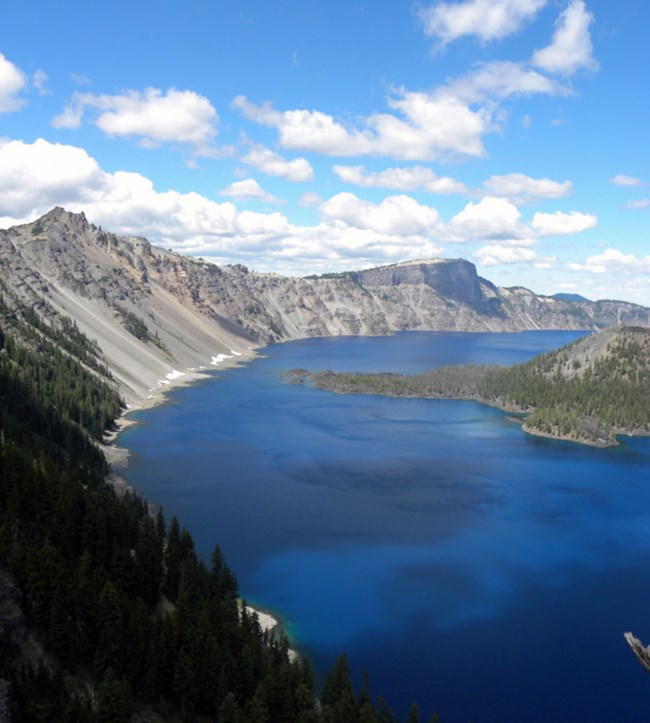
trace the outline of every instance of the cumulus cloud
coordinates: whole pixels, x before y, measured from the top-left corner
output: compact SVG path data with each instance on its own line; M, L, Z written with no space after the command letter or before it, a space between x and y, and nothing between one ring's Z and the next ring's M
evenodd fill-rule
M326 268L338 270L440 254L443 250L435 243L433 226L438 220L437 212L405 198L389 199L375 206L351 199L335 199L322 210L320 223L310 227L291 224L283 214L240 211L232 201L216 202L196 193L180 193L173 190L157 191L150 179L137 173L107 173L82 149L67 145L50 143L41 139L32 144L16 141L0 141L0 228L33 220L58 204L75 212L84 211L89 219L118 233L144 235L156 244L183 252L211 258L218 263L245 262L260 270L302 273L319 272ZM338 202L343 212L340 219L332 211Z
M443 44L447 44L462 37L473 36L484 42L502 39L518 31L538 13L546 4L547 0L467 0L463 2L451 3L440 2L420 10L419 16L426 34L435 38Z
M514 96L527 96L535 94L558 95L566 95L572 93L569 89L557 81L527 67L522 63L507 61L494 61L478 64L469 71L448 83L444 91L468 103L482 102L489 99L496 99L500 100Z
M255 105L243 96L237 96L232 102L232 107L237 110L247 119L263 125L274 127L279 131L280 142L283 147L295 150L305 150L323 153L327 155L344 155L365 154L371 152L371 138L356 130L348 130L331 116L321 112L299 109L280 112L273 109L270 104Z
M250 178L235 182L220 191L219 195L241 201L258 200L267 203L282 203L282 200L264 190L255 179Z
M437 210L417 203L413 198L404 195L390 196L378 204L363 200L351 193L339 193L321 204L320 209L323 219L330 223L342 223L360 229L370 230L389 235L433 235L440 222L440 216Z
M248 165L268 175L279 177L292 182L306 182L312 180L314 176L313 168L307 160L301 157L289 161L279 154L262 145L253 144L249 151L242 157L242 161Z
M473 240L496 240L523 239L528 235L527 231L520 221L520 213L516 206L504 198L485 197L478 203L469 202L462 211L452 218L448 225L448 230L451 241L462 242Z
M0 216L13 222L26 221L60 203L75 200L90 200L108 191L107 176L102 173L96 161L80 148L55 144L40 139L31 144L20 141L0 141Z
M569 267L573 270L581 270L596 274L604 274L608 272L612 272L628 274L650 274L650 256L640 258L631 253L625 253L617 249L611 248L607 248L603 253L588 257L584 264L573 264Z
M498 244L489 244L476 251L472 256L476 261L484 266L494 266L502 264L529 263L536 261L538 257L535 251L529 248Z
M622 174L618 174L613 177L609 179L609 182L614 185L622 187L633 187L642 185L642 181L635 177L629 176Z
M482 183L484 191L490 196L506 198L518 205L538 202L543 199L558 199L569 195L572 191L572 183L568 180L560 182L545 178L532 178L520 173L502 175L494 175Z
M431 91L411 91L405 88L395 88L386 99L387 112L376 112L351 122L343 122L320 110L306 109L277 110L268 102L255 104L244 96L237 96L230 105L248 120L277 129L279 145L289 150L320 153L331 156L368 156L385 157L405 161L440 161L482 157L486 155L483 140L485 135L500 131L508 116L499 105L501 101L516 96L529 96L535 94L568 95L574 92L567 85L521 63L506 61L479 63L466 73Z
M101 130L111 136L137 138L143 146L154 147L167 143L185 144L192 147L197 155L209 155L213 140L217 134L218 114L208 99L192 91L172 88L164 92L155 88L149 88L143 91L130 90L120 95L95 95L91 93L75 93L71 102L61 114L52 119L52 124L58 128L75 128L81 124L87 111L94 111L92 122Z
M229 202L219 204L195 193L182 194L175 191L156 192L151 180L137 173L122 172L108 173L102 170L96 161L82 149L39 139L31 144L16 140L0 142L0 217L4 226L30 221L58 204L75 211L85 211L95 222L103 224L118 232L143 234L161 243L173 238L185 239L200 227L208 235L226 231L231 235L237 228L238 216L234 205Z
M532 228L538 236L545 236L568 235L592 229L597 226L598 221L595 215L573 211L569 213L558 212L552 213L535 213L532 220Z
M571 0L566 9L562 12L557 21L551 44L534 52L532 59L534 65L550 73L566 76L572 75L578 70L582 68L596 71L599 66L593 55L593 48L589 29L594 19L593 15L588 11L583 0Z
M26 86L26 78L20 69L0 53L0 113L15 111L19 109L25 104L24 100L19 98L18 95Z
M438 177L430 168L421 166L387 168L378 172L369 172L363 165L353 166L336 165L332 168L341 181L366 188L383 188L402 191L411 191L420 190L436 194L442 194L465 193L467 189L464 184L450 177Z
M312 226L292 224L283 213L246 211L236 206L240 200L252 198L270 200L263 189L252 179L245 179L225 190L229 199L220 203L196 193L183 193L173 190L157 190L151 180L140 174L121 171L106 173L84 149L40 140L33 143L0 140L0 228L33 220L58 204L72 211L84 211L89 219L118 233L142 235L159 245L206 257L220 263L244 262L260 270L305 273L354 268L409 259L444 255L443 242L487 242L474 258L484 264L527 263L542 269L554 261L533 251L537 242L533 227L522 222L518 208L505 198L487 198L469 204L447 224L436 209L403 194L391 195L376 203L343 192L323 201L313 194L304 199L319 216ZM543 215L537 225L544 232L551 223ZM545 214L557 224L559 216Z
M333 156L380 156L406 160L437 160L451 156L468 156L479 157L485 154L481 136L495 129L490 111L483 108L473 109L449 93L418 93L399 88L387 102L388 106L398 114L375 113L362 120L360 128L347 127L329 115L315 110L296 109L281 112L274 110L270 104L255 105L242 96L235 98L231 105L248 119L277 129L280 143L286 149L315 152Z

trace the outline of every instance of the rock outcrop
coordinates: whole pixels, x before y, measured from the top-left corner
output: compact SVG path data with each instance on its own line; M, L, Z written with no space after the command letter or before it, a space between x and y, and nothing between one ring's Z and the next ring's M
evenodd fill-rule
M379 335L404 330L485 331L518 331L528 329L598 329L613 323L650 325L650 309L629 303L612 301L573 301L537 295L524 288L500 288L478 275L473 264L461 259L435 259L404 263L361 271L304 278L255 273L240 265L220 267L153 246L145 238L117 236L89 223L83 214L73 214L57 207L37 221L0 231L0 291L13 302L72 317L86 335L97 341L128 402L140 402L156 385L167 382L181 371L209 366L212 362L250 353L253 348L269 342L307 337L341 335Z

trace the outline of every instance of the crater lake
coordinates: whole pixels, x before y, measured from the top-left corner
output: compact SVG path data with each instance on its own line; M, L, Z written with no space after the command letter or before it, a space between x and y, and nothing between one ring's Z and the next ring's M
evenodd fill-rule
M650 641L650 439L625 437L618 448L600 449L529 436L503 412L474 402L338 395L283 381L281 372L300 366L309 370L418 372L444 364L516 363L579 338L581 332L528 332L516 334L409 332L392 336L314 339L268 346L250 363L170 393L166 404L129 415L139 423L125 430L116 442L131 451L128 467L118 470L139 492L189 529L204 560L219 543L247 601L281 616L294 646L309 656L320 676L346 651L357 691L367 669L372 699L381 694L397 717L405 719L412 699L417 701L424 721L436 710L442 721L646 721L650 712L650 676L641 669L622 637L627 629Z

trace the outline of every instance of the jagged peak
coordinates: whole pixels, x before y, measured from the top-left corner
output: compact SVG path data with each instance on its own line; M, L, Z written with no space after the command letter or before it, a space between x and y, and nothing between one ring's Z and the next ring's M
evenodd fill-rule
M86 226L90 225L83 211L79 212L70 212L60 206L55 206L55 207L35 221L34 223L49 221L69 221Z

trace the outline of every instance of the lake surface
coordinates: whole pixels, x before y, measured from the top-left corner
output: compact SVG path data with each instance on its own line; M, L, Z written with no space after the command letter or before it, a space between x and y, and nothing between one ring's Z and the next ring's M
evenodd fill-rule
M385 338L345 338L306 340L269 347L251 363L190 387L172 391L168 404L132 415L141 423L125 431L117 442L133 451L129 467L123 473L142 495L164 506L168 521L174 513L192 534L205 559L219 542L247 600L281 613L297 646L308 654L321 674L346 650L357 686L368 669L372 695L382 694L395 714L405 719L411 700L418 700L424 721L437 709L443 721L646 721L650 716L650 677L635 660L622 637L626 629L650 642L650 440L625 438L621 447L605 450L527 436L500 411L471 402L343 396L283 382L277 374L291 368L415 372L450 363L515 363L579 337L573 332L531 332L516 334L404 333Z

